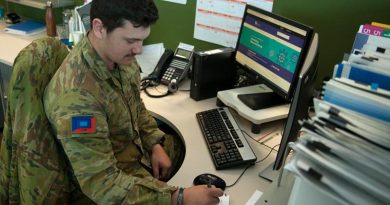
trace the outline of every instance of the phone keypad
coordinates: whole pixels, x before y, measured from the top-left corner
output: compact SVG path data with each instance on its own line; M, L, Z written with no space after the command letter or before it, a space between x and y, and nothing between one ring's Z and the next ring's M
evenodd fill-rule
M162 77L161 82L166 85L168 85L171 81L172 79L176 79L178 81L183 71L182 69L172 68L174 67L169 67L166 71Z
M167 85L172 81L170 80L176 79L177 83L179 79L185 68L188 64L188 62L182 61L175 59L171 62L171 63L169 68L165 71L164 75L162 76L161 83Z

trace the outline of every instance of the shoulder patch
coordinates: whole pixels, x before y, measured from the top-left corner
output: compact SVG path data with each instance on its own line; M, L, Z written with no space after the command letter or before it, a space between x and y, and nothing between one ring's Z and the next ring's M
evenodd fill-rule
M72 116L71 125L72 134L73 133L95 133L96 131L96 118L93 116Z

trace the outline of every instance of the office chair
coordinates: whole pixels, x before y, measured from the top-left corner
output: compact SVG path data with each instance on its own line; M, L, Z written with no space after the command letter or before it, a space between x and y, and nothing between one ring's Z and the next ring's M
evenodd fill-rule
M66 174L64 170L66 165L65 160L60 153L60 149L51 130L50 124L45 114L42 98L46 86L68 53L67 47L58 40L54 38L48 37L36 40L20 51L14 62L13 71L9 84L8 100L4 126L2 143L0 149L0 204L42 204L51 194L50 190L65 190L67 185Z

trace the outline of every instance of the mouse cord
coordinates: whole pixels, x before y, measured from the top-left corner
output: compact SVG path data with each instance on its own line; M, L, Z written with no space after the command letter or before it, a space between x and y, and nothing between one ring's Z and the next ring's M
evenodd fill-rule
M252 166L252 164L251 164L247 166L236 180L233 184L225 186L227 187L225 188L233 187L239 180L250 166Z
M236 180L233 184L225 186L228 187L226 188L232 187L236 184L243 175L247 170L247 169L253 165L254 164L251 164L247 166ZM280 145L278 144L276 145L271 148L270 147L270 152L263 158L260 160L255 162L255 164L259 163L267 159L270 155L274 149L276 147Z

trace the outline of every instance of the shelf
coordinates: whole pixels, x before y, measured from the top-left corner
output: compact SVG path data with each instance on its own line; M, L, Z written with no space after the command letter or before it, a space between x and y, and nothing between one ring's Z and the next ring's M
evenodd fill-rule
M6 1L19 4L36 8L41 9L45 9L47 0L6 0ZM52 2L53 4L53 8L57 8L70 6L74 5L74 1L72 0L53 0Z

